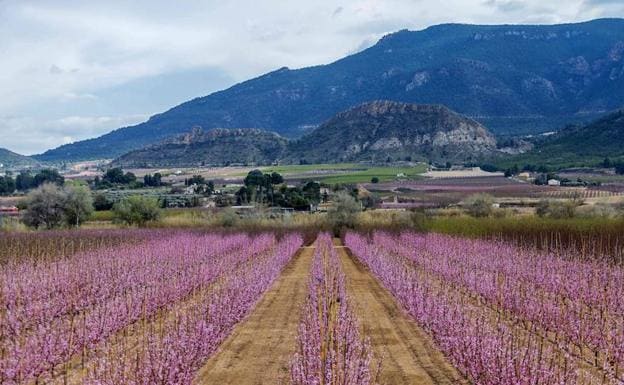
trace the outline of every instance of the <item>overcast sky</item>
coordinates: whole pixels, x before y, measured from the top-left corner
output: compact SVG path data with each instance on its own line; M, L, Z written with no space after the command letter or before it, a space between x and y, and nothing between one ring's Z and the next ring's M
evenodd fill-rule
M368 47L384 34L405 28L416 30L444 22L491 23L553 23L582 21L600 17L624 17L624 0L355 0L335 1L263 0L177 1L151 0L138 1L0 0L0 146L25 154L37 153L64 143L97 136L119 127L137 123L190 98L201 96L283 66L294 68L326 63Z

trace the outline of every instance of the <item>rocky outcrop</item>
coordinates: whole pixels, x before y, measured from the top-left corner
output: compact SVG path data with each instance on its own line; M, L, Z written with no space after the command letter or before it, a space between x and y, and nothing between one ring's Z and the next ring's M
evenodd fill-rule
M217 166L232 165L236 164L245 165L269 164L281 157L287 146L287 140L274 133L258 129L214 129L204 132L200 127L196 127L189 133L168 139L158 144L130 152L116 159L113 164L124 167L174 167Z
M475 160L492 153L496 150L496 141L493 135L483 126L475 121L458 114L441 105L423 105L385 101L376 101L358 106L338 114L308 135L290 145L285 160L289 162L304 162L314 163L369 160L382 162L388 160L440 160L463 161Z

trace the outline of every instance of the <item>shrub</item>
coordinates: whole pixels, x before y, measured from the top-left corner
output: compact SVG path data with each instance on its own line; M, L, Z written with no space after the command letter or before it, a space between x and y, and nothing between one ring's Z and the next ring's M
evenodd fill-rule
M536 210L536 214L540 217L547 217L556 219L575 218L576 209L579 205L576 200L557 201L551 200L541 200L537 205Z
M114 205L113 210L116 219L121 222L131 225L143 226L149 222L159 220L161 213L158 200L155 198L151 198L135 195L126 198Z
M465 202L464 206L468 214L474 217L486 217L490 216L493 212L494 208L493 207L494 201L493 197L487 194L480 193L468 197Z
M376 177L372 177L371 179L371 183L375 184L379 183L379 178L375 176Z
M615 218L618 214L618 210L613 206L606 203L599 202L593 205L582 206L577 209L577 214L582 217L589 218Z
M218 224L223 227L232 227L236 225L239 219L238 216L234 210L230 208L226 208L221 211L218 217Z
M357 214L362 210L360 205L347 191L339 191L333 198L333 206L328 210L328 214L336 235L339 235L341 229L345 227L350 228L354 228L357 221Z

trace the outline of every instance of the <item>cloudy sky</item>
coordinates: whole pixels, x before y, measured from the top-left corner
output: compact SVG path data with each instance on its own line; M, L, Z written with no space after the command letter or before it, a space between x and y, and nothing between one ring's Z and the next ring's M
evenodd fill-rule
M183 101L215 91L282 66L293 68L325 63L368 47L384 34L405 28L416 30L444 22L491 23L555 23L581 21L601 17L624 17L624 0L354 0L334 1L256 0L184 1L142 0L138 1L0 0L0 146L25 154L34 154L61 144L100 135L116 128L140 122Z

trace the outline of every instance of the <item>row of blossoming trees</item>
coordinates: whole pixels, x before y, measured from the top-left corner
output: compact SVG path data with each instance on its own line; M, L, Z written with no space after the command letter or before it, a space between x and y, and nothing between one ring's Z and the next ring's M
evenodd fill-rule
M346 244L395 297L409 315L428 331L441 349L458 369L475 384L490 385L519 384L624 384L624 269L604 262L579 261L573 254L554 255L510 246L502 242L464 239L440 235L410 234L394 235L375 233L371 238L350 232L345 238Z
M345 278L337 252L332 243L332 238L327 234L322 234L317 238L308 288L308 298L301 312L302 316L297 339L297 350L291 365L291 385L365 385L374 383L374 376L371 371L372 352L370 344L359 332L358 323L347 296Z
M120 246L106 245L61 259L43 260L15 258L16 262L4 264L0 273L0 384L46 383L125 384L190 384L197 370L232 330L249 312L302 244L300 235L288 235L279 240L272 234L253 236L243 234L213 235L186 233L167 234L156 231L150 235L142 234L136 242Z

